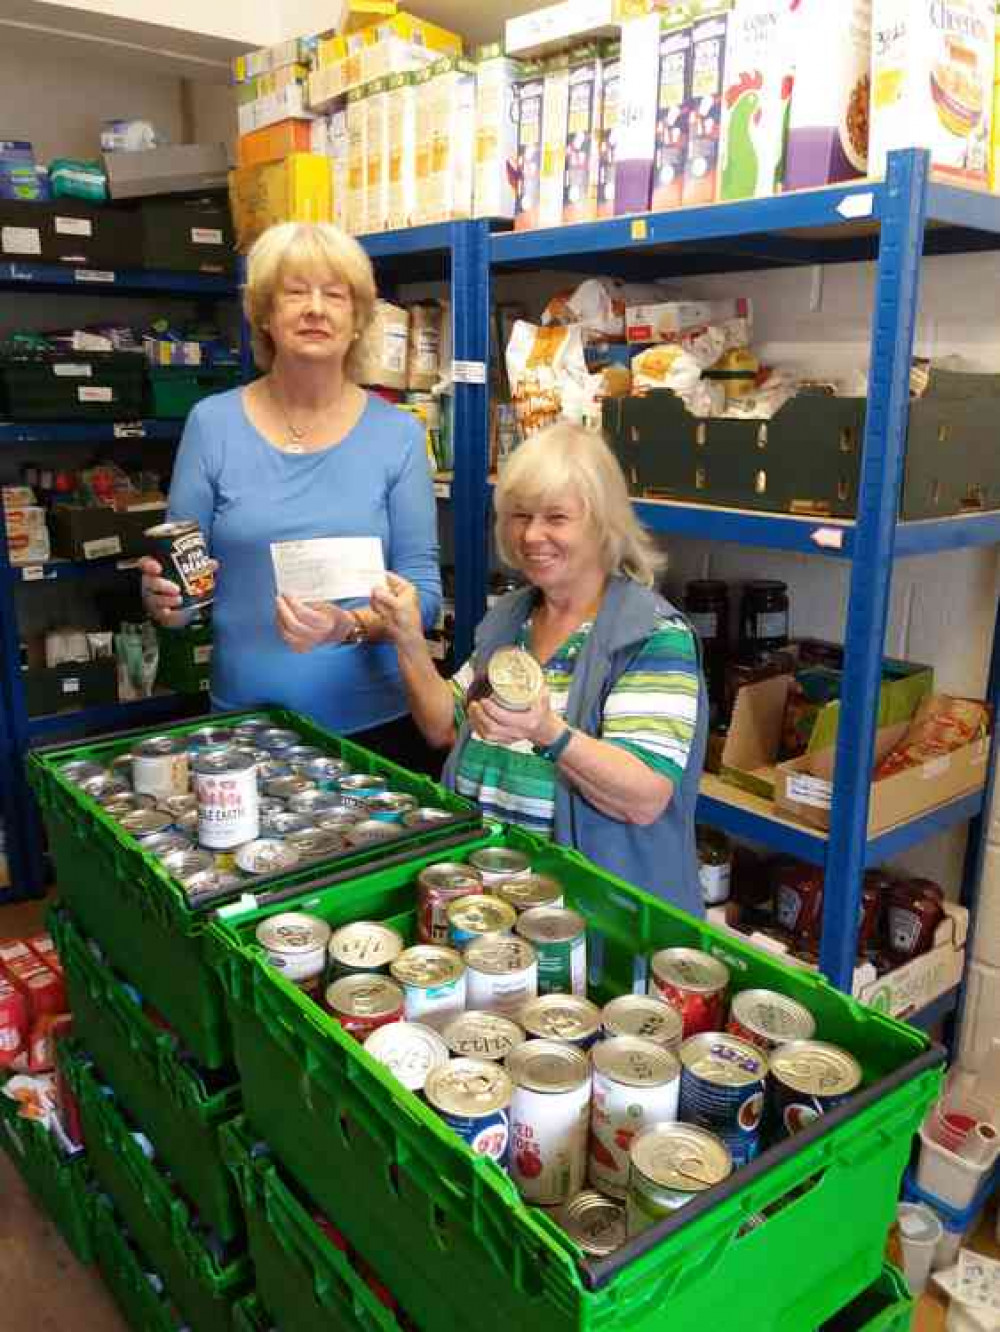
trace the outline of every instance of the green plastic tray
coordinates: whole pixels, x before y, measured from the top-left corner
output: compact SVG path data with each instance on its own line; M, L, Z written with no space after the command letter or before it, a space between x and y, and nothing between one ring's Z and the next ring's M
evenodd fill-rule
M379 1301L352 1266L349 1258L328 1239L303 1205L282 1180L272 1158L256 1146L245 1122L238 1120L226 1127L223 1137L227 1158L238 1182L247 1218L250 1247L260 1297L273 1313L281 1332L398 1332L398 1321Z
M167 1299L155 1290L146 1275L149 1267L126 1239L122 1225L109 1198L95 1195L91 1212L95 1243L96 1260L103 1279L126 1322L134 1332L180 1332L181 1324Z
M243 1217L233 1180L222 1159L219 1128L241 1110L242 1098L237 1084L209 1094L195 1070L178 1059L173 1040L155 1025L127 993L113 971L96 959L66 909L50 911L47 922L63 962L75 1033L106 1076L132 1118L148 1136L184 1194L191 1200L201 1217L227 1241L242 1233Z
M163 419L183 419L197 403L206 397L238 386L241 382L240 367L149 367L149 373L152 416Z
M915 1302L902 1273L890 1264L886 1264L879 1280L839 1314L824 1324L820 1332L906 1332L910 1329Z
M268 1314L257 1294L251 1294L238 1301L234 1306L233 1319L233 1332L277 1332L276 1325Z
M179 1034L183 1045L207 1068L216 1069L228 1063L231 1046L222 993L215 975L204 965L202 942L204 915L192 910L179 883L92 799L60 775L61 764L78 757L108 762L144 736L163 733L182 734L206 724L204 718L169 727L152 728L32 751L27 768L44 818L60 893L87 934L98 941L115 967L134 984ZM411 773L283 708L260 709L211 717L213 724L232 724L244 717L267 715L276 725L291 727L330 754L342 756L358 770L386 774L393 788L413 793L422 804L436 805L454 812L454 821L388 844L346 853L288 875L253 881L256 889L287 890L335 873L347 878L384 860L406 856L433 845L444 845L463 832L466 837L481 824L476 807L428 779Z
M51 1219L73 1253L81 1262L90 1263L94 1256L88 1200L90 1180L88 1162L83 1153L67 1160L61 1153L51 1133L41 1126L18 1115L18 1104L0 1091L0 1144L10 1157L34 1198Z
M78 1100L83 1132L94 1175L121 1215L136 1245L160 1276L193 1332L231 1332L233 1302L252 1285L252 1268L245 1254L222 1267L191 1228L190 1211L154 1162L150 1162L135 1140L112 1099L102 1094L95 1072L97 1065L88 1065L77 1042L64 1042L60 1050L60 1064Z
M724 1327L727 1332L783 1332L815 1328L877 1279L913 1132L939 1089L942 1054L920 1033L850 1000L818 976L783 964L592 867L580 856L516 831L506 831L501 841L527 851L537 869L561 879L567 900L587 917L591 995L601 1001L645 982L638 960L667 945L704 947L728 962L738 989L761 986L783 990L813 1010L821 1037L850 1048L863 1064L866 1085L857 1097L605 1260L587 1260L541 1210L528 1208L496 1164L477 1158L422 1102L406 1091L326 1014L266 964L252 934L262 912L213 925L217 964L227 990L247 1118L300 1188L340 1225L356 1250L377 1259L383 1278L418 1326L446 1332L468 1329L471 1312L484 1332L539 1328L539 1332L661 1331L668 1308L670 1332ZM409 867L371 875L344 891L313 894L293 904L337 922L356 917L412 919L416 871L430 856ZM747 1219L763 1212L766 1223L739 1234Z

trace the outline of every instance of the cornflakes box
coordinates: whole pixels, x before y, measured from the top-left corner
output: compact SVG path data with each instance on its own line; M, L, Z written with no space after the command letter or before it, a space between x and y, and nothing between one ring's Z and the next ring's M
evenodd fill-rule
M504 55L499 43L479 50L476 65L476 130L474 196L474 216L481 218L491 217L513 219L515 211L515 191L518 130L516 112L516 90L521 71L521 63Z
M564 57L556 57L546 63L543 103L542 138L542 154L540 176L538 226L543 227L554 227L562 225L569 100L569 63Z
M597 217L602 218L614 216L616 173L617 122L621 72L620 46L617 42L605 44L602 54L602 101L598 142Z
M542 154L542 116L545 88L545 72L540 62L527 62L517 84L516 97L518 129L516 171L515 230L529 230L538 227Z
M687 143L681 201L686 205L710 204L717 199L727 33L730 16L727 8L703 17L693 25L691 33L690 94L687 122Z
M659 82L652 198L652 209L658 211L680 206L683 196L684 168L687 156L690 107L692 32L690 23L666 22L661 30Z
M728 23L721 133L721 171L718 196L722 201L769 196L775 193L783 180L786 140L794 71L794 12L799 0L737 0ZM843 4L834 6L842 16Z
M995 62L996 14L994 0L873 0L872 117L869 171L874 175L884 175L889 151L916 146L930 150L932 166L938 173L959 184L986 189L989 181Z
M840 6L831 6L828 0L801 0L794 17L795 72L791 103L784 188L788 189L820 186L863 176L867 173L870 108L871 0L843 0Z

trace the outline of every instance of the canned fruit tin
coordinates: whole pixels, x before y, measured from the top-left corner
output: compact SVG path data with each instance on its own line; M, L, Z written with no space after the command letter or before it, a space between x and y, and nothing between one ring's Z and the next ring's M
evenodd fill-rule
M333 811L346 811L346 807L339 793L321 790L312 784L308 789L299 791L288 798L288 809L294 813L307 814L314 818L321 813Z
M235 742L235 733L232 728L206 725L184 733L183 738L187 744L189 752L193 749L220 748L232 746Z
M425 1082L424 1095L428 1103L467 1144L474 1154L491 1159L506 1169L510 1136L509 1110L513 1089L511 1078L499 1064L472 1058L457 1058L431 1069Z
M534 948L526 941L510 935L491 934L480 937L467 946L464 955L466 965L467 1003L473 1009L515 1016L526 1002L536 998L538 971Z
M399 826L383 821L367 819L362 819L344 830L344 838L348 845L355 848L397 840L403 831Z
M426 866L418 876L418 937L424 943L446 943L448 939L448 924L447 909L451 903L462 898L482 893L483 885L479 873L466 864L444 862Z
M391 976L404 988L406 1021L422 1021L434 1027L442 1026L465 1008L466 986L465 965L460 955L451 948L434 945L417 945L403 951L390 965Z
M506 879L521 877L531 872L531 863L528 857L515 849L499 847L487 847L472 852L468 858L468 866L475 870L486 887L491 887Z
M256 759L257 777L258 785L263 791L269 782L282 778L287 778L295 775L288 764L279 759L266 757L262 759ZM276 795L270 798L281 798Z
M401 987L385 975L354 973L341 976L327 986L325 994L327 1007L342 1027L362 1043L378 1028L402 1021L404 1012L404 996Z
M729 970L721 961L699 950L688 948L668 948L655 953L651 960L649 993L672 1005L682 1014L684 1038L706 1031L717 1032L723 1030L725 1018L725 999L730 977Z
M197 798L192 791L184 794L170 795L157 801L157 806L174 816L197 811Z
M680 1050L681 1065L680 1119L710 1129L725 1143L737 1167L747 1164L757 1155L760 1143L760 1130L764 1109L768 1060L766 1054L755 1046L727 1033L713 1032L699 1034L686 1040Z
M500 1062L506 1059L513 1049L526 1041L526 1034L517 1023L497 1013L468 1010L452 1020L442 1029L442 1036L453 1055Z
M364 817L366 812L366 801L371 797L387 790L387 782L385 778L375 774L349 773L339 779L337 789L343 796L346 804L355 806L361 810Z
M285 845L294 849L301 863L309 864L338 855L347 847L344 837L335 832L311 826L291 832L283 839Z
M276 802L279 807L261 814L260 822L261 826L261 832L268 837L284 838L293 833L305 830L313 826L309 815L291 812L280 802Z
M572 1198L554 1218L574 1243L586 1254L600 1257L609 1255L624 1244L627 1238L625 1207L618 1201L593 1190L584 1190Z
M835 1108L851 1096L862 1084L862 1070L858 1062L848 1051L830 1043L811 1040L798 1040L785 1043L771 1055L769 1090L771 1130L775 1137L784 1138L798 1133L821 1115Z
M255 765L250 759L226 750L209 750L194 757L191 763L192 782L197 799L197 836L199 844L214 849L228 849L256 840L259 834L258 794Z
M72 759L62 764L59 769L61 775L68 781L86 790L86 783L95 779L103 779L108 775L106 770L101 764L91 760L81 759Z
M391 965L405 949L405 939L395 930L379 922L357 921L338 928L331 936L328 948L330 973L333 977L354 973L388 973Z
M364 1047L369 1054L388 1069L402 1085L414 1092L422 1091L431 1069L449 1062L449 1050L437 1031L421 1023L402 1021L382 1026L365 1040Z
M364 806L367 817L399 824L402 824L404 816L418 807L416 798L406 793L385 790L365 798Z
M180 608L184 610L200 610L212 604L214 599L215 583L214 569L205 538L197 522L185 520L158 524L145 530L144 535L149 552L160 564L164 577L177 585L181 595Z
M524 911L518 918L514 928L519 935L533 944L538 956L538 988L540 994L559 993L586 994L586 923L580 914L568 908L537 907Z
M325 831L335 833L343 836L349 830L357 826L360 821L357 809L343 808L339 808L321 811L311 816L314 820L315 826Z
M544 687L544 673L536 658L524 649L514 646L500 648L495 651L488 662L486 675L492 694L501 705L511 711L527 711L538 701Z
M263 790L268 796L288 802L294 797L316 789L307 777L292 773L287 775L270 777L263 782Z
M100 775L84 779L80 786L90 798L103 807L119 799L132 793L131 783L123 777L114 776L103 770Z
M520 878L504 880L495 886L495 895L510 905L519 913L535 908L562 908L564 904L562 886L554 879L545 875L529 873Z
M700 1194L722 1182L733 1173L733 1160L727 1147L716 1135L700 1127L685 1123L651 1125L633 1141L630 1151L630 1173L626 1207L628 1236L632 1238L675 1212Z
M255 876L266 876L288 872L300 863L300 858L296 850L288 842L275 838L260 838L236 848L234 859L238 868L247 874Z
M614 1197L624 1199L628 1192L630 1146L635 1137L650 1125L676 1121L680 1081L680 1065L675 1055L663 1047L641 1037L624 1036L612 1038L594 1047L588 1173L591 1185Z
M256 940L266 951L268 963L295 984L311 993L318 990L325 969L326 953L332 931L328 923L320 918L304 912L283 912L268 918L256 927Z
M403 815L402 823L408 830L416 830L433 827L453 820L456 816L453 811L427 806L412 809Z
M805 1006L782 994L764 989L744 990L732 998L729 1019L726 1030L766 1051L772 1051L790 1041L811 1040L816 1028L815 1019Z
M461 948L488 934L500 934L509 933L517 917L514 909L497 898L483 894L473 894L453 901L446 907L449 941L453 947Z
M588 1049L597 1040L601 1027L601 1009L582 996L558 993L541 996L525 1004L516 1017L530 1038L540 1038L566 1043Z
M132 786L137 793L149 795L160 799L187 794L189 787L189 766L186 744L182 739L171 736L158 736L148 738L136 744L132 752Z
M624 994L608 1002L602 1010L602 1032L605 1038L624 1036L642 1037L671 1050L678 1050L682 1041L683 1027L680 1012L661 1000L644 995Z
M562 1205L580 1191L585 1175L591 1084L589 1061L584 1052L554 1041L536 1040L519 1045L508 1058L508 1068L514 1088L511 1100L511 1143L510 1172L524 1199L539 1205Z
M172 816L156 809L138 809L129 811L121 816L119 823L122 828L141 843L147 838L158 835L172 828L173 824Z
M275 727L269 727L257 733L254 742L257 747L265 750L277 756L283 756L289 750L301 744L301 736L293 730Z
M306 777L315 784L318 789L325 792L335 792L340 779L350 772L349 766L344 760L324 755L313 759L297 769Z

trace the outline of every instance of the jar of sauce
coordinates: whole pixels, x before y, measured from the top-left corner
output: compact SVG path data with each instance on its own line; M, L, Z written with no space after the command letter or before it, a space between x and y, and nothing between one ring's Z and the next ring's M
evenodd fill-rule
M944 914L943 906L944 896L941 887L929 879L919 878L906 878L893 881L888 895L886 917L887 948L894 965L900 965L929 951L933 947L934 934Z
M731 843L725 834L717 830L704 827L697 827L697 850L699 865L699 876L703 900L706 907L720 905L729 900L731 889L733 854Z
M893 880L883 870L873 869L864 873L859 918L857 953L859 961L876 960L883 947L883 916Z
M710 701L714 709L721 706L724 688L725 667L729 640L729 601L727 584L720 580L694 580L686 585L684 599L685 612L701 643L704 668Z
M789 601L787 584L777 580L754 580L745 585L741 603L739 648L741 658L749 660L760 654L787 646L789 635Z
M822 871L817 867L790 861L777 867L773 877L774 901L774 917L780 928L789 935L797 948L818 951L822 927L824 881Z

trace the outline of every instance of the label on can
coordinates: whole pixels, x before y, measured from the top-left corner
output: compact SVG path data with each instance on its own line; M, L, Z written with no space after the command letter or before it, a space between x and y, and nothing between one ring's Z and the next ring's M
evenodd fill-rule
M254 841L259 835L258 791L254 764L249 761L234 762L228 767L224 761L210 766L209 757L196 759L192 766L192 782L198 802L197 821L199 843L212 849L226 849Z
M588 1174L591 1185L612 1197L625 1198L628 1189L631 1144L635 1137L652 1124L675 1121L677 1117L681 1067L673 1053L643 1038L622 1037L609 1040L594 1048Z
M467 972L467 1003L471 1009L515 1016L524 1004L537 996L538 968L534 948L526 941L512 936L488 935L470 944L465 953Z
M484 884L478 873L468 865L457 863L441 863L425 867L418 877L419 906L418 931L420 940L425 943L444 944L448 942L448 907L452 902L464 897L482 893Z
M682 1067L680 1095L680 1119L708 1128L726 1144L737 1167L748 1163L758 1154L765 1099L765 1081L768 1070L767 1056L755 1046L724 1033L704 1033L685 1041L680 1052Z
M489 1157L506 1169L510 1133L508 1112L513 1088L509 1075L499 1064L460 1057L433 1069L428 1076L424 1090L426 1100L455 1132L459 1134L475 1154Z
M586 1056L577 1050L548 1041L528 1041L513 1052L509 1061L514 1089L511 1102L511 1146L510 1173L524 1199L538 1205L561 1205L581 1190L585 1172L591 1086Z
M580 914L565 908L534 908L521 913L515 926L517 933L532 943L538 955L538 994L563 993L585 995L587 958L585 924Z
M391 974L405 992L405 1014L407 1022L421 1022L436 1028L447 1024L451 1018L464 1010L466 997L466 970L462 958L453 949L428 945L417 945L404 951L391 965Z

